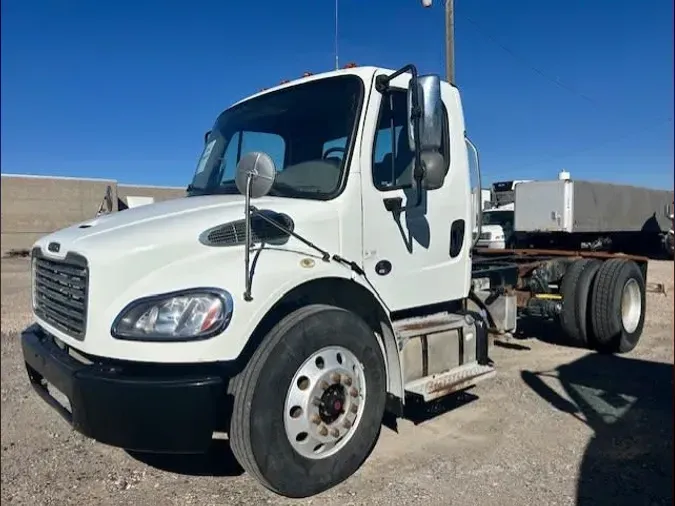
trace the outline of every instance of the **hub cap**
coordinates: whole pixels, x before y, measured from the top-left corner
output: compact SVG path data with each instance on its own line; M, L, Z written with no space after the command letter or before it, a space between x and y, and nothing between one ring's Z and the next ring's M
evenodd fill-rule
M642 312L642 305L640 288L636 280L631 278L624 286L623 288L621 300L621 316L623 326L627 333L632 333L637 329Z
M287 437L294 450L305 457L313 459L325 458L339 451L349 440L356 430L361 419L366 399L366 386L363 366L350 351L341 347L335 346L321 349L310 356L300 367L294 376L286 396L284 422Z

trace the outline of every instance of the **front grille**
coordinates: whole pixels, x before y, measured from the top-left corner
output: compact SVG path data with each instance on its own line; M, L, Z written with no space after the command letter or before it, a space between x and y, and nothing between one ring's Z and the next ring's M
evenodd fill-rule
M33 253L33 305L35 314L46 322L70 336L80 340L84 339L86 329L88 284L88 268L86 259L80 255L69 253L64 260L47 259L37 248Z
M484 240L491 240L491 233L489 232L483 232L482 234L481 232L479 239Z

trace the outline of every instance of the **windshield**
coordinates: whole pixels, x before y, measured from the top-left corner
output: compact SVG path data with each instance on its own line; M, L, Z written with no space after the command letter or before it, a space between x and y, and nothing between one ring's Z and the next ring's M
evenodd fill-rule
M277 177L270 193L276 196L325 199L335 194L339 188L356 126L363 96L363 84L358 76L346 75L313 81L284 89L248 100L225 111L219 116L208 137L188 192L193 195L238 193L234 182L236 165L241 157L250 151L263 151L271 157L277 167Z
M498 225L504 228L509 228L513 221L514 215L514 211L483 211L482 225Z

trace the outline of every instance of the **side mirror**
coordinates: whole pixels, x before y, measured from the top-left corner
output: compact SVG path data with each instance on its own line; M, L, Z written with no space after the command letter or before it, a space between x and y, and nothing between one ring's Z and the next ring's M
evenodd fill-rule
M272 187L276 176L276 170L275 165L270 156L263 152L249 152L242 157L236 167L235 181L238 191L248 198L259 198L268 194Z
M245 197L244 209L245 217L245 247L244 251L245 285L244 300L251 301L251 282L250 253L252 245L252 237L251 218L253 207L250 202L252 198L258 198L267 195L272 188L276 175L275 165L270 156L263 152L250 152L242 156L236 168L235 179L236 187Z
M412 80L409 86L407 103L408 111L408 142L411 150L419 150L425 171L422 183L423 189L432 190L442 187L445 176L447 163L440 152L443 134L443 122L442 103L440 78L436 75L425 75ZM413 93L417 93L417 98L419 110L419 140L415 135L415 122L413 106L414 102ZM416 80L416 90L414 84Z

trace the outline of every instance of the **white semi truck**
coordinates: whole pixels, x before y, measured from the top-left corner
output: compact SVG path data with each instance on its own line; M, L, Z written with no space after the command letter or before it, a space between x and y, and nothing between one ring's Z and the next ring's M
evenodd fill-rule
M304 497L319 493L348 478L362 465L378 438L385 410L401 418L410 399L428 402L470 387L496 373L489 355L488 333L515 331L517 315L557 320L571 342L607 353L625 353L637 346L644 326L646 261L642 258L590 255L586 258L512 251L475 256L472 234L473 219L469 159L478 155L466 136L459 90L435 76L418 76L413 65L395 71L374 67L350 68L306 77L245 98L220 114L210 132L186 197L101 216L53 233L37 241L32 250L32 300L35 322L20 336L28 376L37 393L81 433L99 442L139 452L196 453L207 451L215 433L227 433L233 453L245 470L270 489L287 497Z
M527 182L530 180L515 180L513 181L502 181L493 183L491 189L491 197L488 206L484 208L482 219L482 229L478 240L476 246L480 248L498 249L511 248L514 246L514 224L515 202L515 188L518 184Z

